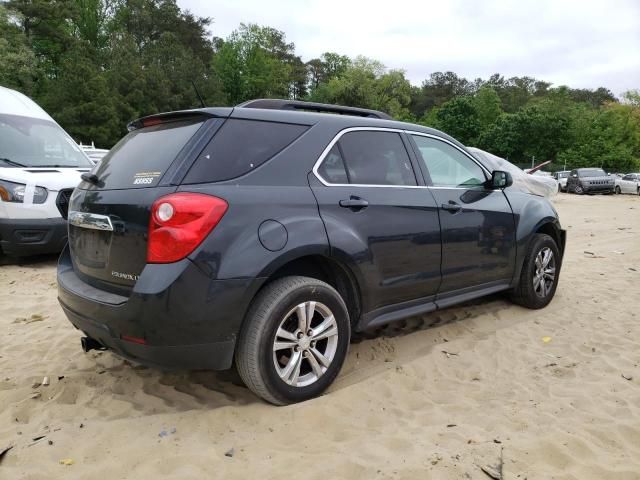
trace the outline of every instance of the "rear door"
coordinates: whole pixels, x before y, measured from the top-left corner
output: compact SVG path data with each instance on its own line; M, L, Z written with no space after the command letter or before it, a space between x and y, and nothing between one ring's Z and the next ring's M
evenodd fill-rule
M514 273L515 257L515 223L511 208L502 190L490 190L483 186L489 174L468 154L453 144L437 137L418 134L410 134L425 175L431 183L430 187L439 209L442 238L442 281L438 296L459 290L483 285L510 282Z
M69 246L75 271L86 281L94 286L119 293L125 293L132 288L146 263L147 239L151 205L159 197L173 192L177 189L171 180L192 154L221 120L197 116L188 118L153 120L142 128L132 131L119 142L93 171L97 178L97 183L82 182L72 195L69 208Z
M425 186L419 186L409 154L410 147L400 131L385 129L347 129L331 144L314 170L318 180L312 182L312 188L318 202L321 216L325 224L333 254L350 260L354 259L365 283L362 289L365 312L382 306L435 295L440 282L440 231L436 202Z

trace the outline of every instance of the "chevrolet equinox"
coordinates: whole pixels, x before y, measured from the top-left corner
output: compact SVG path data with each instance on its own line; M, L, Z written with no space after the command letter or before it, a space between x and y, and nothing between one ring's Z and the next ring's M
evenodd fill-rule
M206 108L153 115L131 122L128 133L91 172L87 172L71 196L68 208L68 243L58 265L59 301L72 324L83 332L82 349L107 349L142 364L185 369L228 369L234 364L246 385L264 400L281 405L305 400L321 394L336 378L347 354L351 333L429 312L500 291L508 292L513 301L528 308L545 308L556 292L566 237L551 202L518 187L508 171L493 171L484 159L444 133L418 125L395 121L380 111L284 100L254 100L233 108Z

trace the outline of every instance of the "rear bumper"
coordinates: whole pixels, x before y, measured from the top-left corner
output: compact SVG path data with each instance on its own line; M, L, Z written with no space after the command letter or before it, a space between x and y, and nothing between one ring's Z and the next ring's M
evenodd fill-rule
M207 276L189 260L163 265L147 265L129 296L123 296L98 289L87 283L74 272L68 247L62 253L58 266L58 299L65 313L74 326L118 355L142 364L169 369L200 369L223 370L231 367L237 336L248 305L257 289L255 280L248 279L214 280ZM144 344L123 340L123 336L144 339Z
M14 219L0 218L0 247L5 255L20 256L25 256L50 253L59 253L64 247L67 241L67 221L61 218L35 219Z
M199 344L185 345L167 345L163 346L138 344L120 339L118 334L106 324L89 318L73 311L61 302L63 310L72 324L86 335L100 342L103 346L124 358L140 364L167 369L183 369L187 370L198 369L224 370L231 367L235 344L235 340L231 340Z

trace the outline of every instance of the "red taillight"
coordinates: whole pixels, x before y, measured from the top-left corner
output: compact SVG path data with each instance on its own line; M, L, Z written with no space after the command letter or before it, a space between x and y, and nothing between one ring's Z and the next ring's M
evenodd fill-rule
M153 203L151 210L147 251L147 263L170 263L180 260L188 255L197 247L219 222L229 207L226 201L217 197L203 194L187 192L171 194L160 198Z

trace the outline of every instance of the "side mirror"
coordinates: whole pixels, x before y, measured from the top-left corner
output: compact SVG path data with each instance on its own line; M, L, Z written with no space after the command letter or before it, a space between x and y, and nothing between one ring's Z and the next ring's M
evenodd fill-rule
M501 171L496 170L492 172L492 176L488 186L492 189L503 189L508 187L512 185L513 181L511 174L509 172Z

